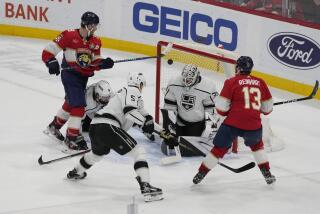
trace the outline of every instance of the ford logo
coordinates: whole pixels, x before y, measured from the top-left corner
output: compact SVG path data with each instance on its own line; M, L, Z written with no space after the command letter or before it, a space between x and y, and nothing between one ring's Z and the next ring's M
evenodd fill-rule
M293 68L306 70L315 68L320 65L320 46L317 42L310 38L301 34L290 32L281 32L283 33L278 33L271 36L268 40L268 50L272 57L282 64L289 67Z

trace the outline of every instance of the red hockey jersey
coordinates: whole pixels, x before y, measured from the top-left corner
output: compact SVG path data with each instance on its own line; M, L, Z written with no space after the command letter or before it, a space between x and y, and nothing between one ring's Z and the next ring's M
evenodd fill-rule
M236 76L226 80L224 84L223 88L220 94L215 103L218 113L226 117L223 123L227 125L233 126L245 130L255 130L261 127L261 120L260 113L269 114L272 110L273 106L273 102L271 94L266 84L262 79L248 75L236 75Z
M64 54L63 58L62 67L63 68L73 69L80 73L84 76L92 76L95 70L99 70L99 67L95 65L97 65L101 59L100 53L101 51L101 42L99 38L95 36L89 37L88 41L84 40L81 36L78 29L72 30L67 30L58 35L54 41L48 44L45 48L42 53L42 61L46 62L57 55L62 49Z

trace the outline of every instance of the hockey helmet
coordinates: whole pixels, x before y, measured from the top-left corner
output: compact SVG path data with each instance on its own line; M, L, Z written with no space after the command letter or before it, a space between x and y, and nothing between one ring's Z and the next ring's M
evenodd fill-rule
M186 87L190 87L196 84L199 79L200 75L200 71L198 69L196 65L190 64L186 64L188 65L185 65L181 74L182 76L182 82Z
M108 82L104 80L100 80L100 81L96 83L94 90L94 92L95 100L100 103L105 105L108 104L108 103L110 99L113 95L114 94L112 89L109 83L110 82Z
M250 58L252 57L246 56L240 56L237 60L236 65L236 69L239 69L240 73L251 73L251 71L254 65L253 62L254 61Z
M81 27L84 27L90 25L98 25L99 23L99 19L98 15L94 14L96 13L91 12L87 11L89 12L86 12L82 15L81 20Z
M146 86L146 80L143 74L141 73L129 73L128 79L127 82L128 86L132 86L137 87L141 90L142 90L142 88Z

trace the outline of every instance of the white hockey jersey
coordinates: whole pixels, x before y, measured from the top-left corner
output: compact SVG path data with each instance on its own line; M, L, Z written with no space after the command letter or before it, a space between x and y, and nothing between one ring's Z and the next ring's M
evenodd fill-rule
M93 119L94 115L98 110L102 109L104 105L94 100L94 95L93 95L96 84L93 84L88 87L87 86L86 93L86 103L85 114L91 119Z
M197 122L201 121L205 119L205 112L214 113L214 100L218 93L216 90L215 84L207 78L201 76L200 82L192 87L185 87L182 83L182 77L180 76L171 80L167 86L165 95L164 100L164 109L175 111L177 114L177 123L181 126L186 125L191 122Z
M143 98L138 88L136 87L129 86L121 89L110 99L109 103L96 113L91 123L91 124L106 123L122 128L126 131L130 129L134 123L139 125L143 125L145 118L148 114L144 108Z

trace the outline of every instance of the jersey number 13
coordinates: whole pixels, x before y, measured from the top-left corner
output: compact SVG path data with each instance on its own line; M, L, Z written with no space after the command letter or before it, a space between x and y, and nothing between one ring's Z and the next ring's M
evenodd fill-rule
M249 109L251 108L255 110L260 110L261 104L261 92L259 88L253 87L243 87L242 91L244 95L244 97L245 109ZM254 99L249 99L252 97Z

